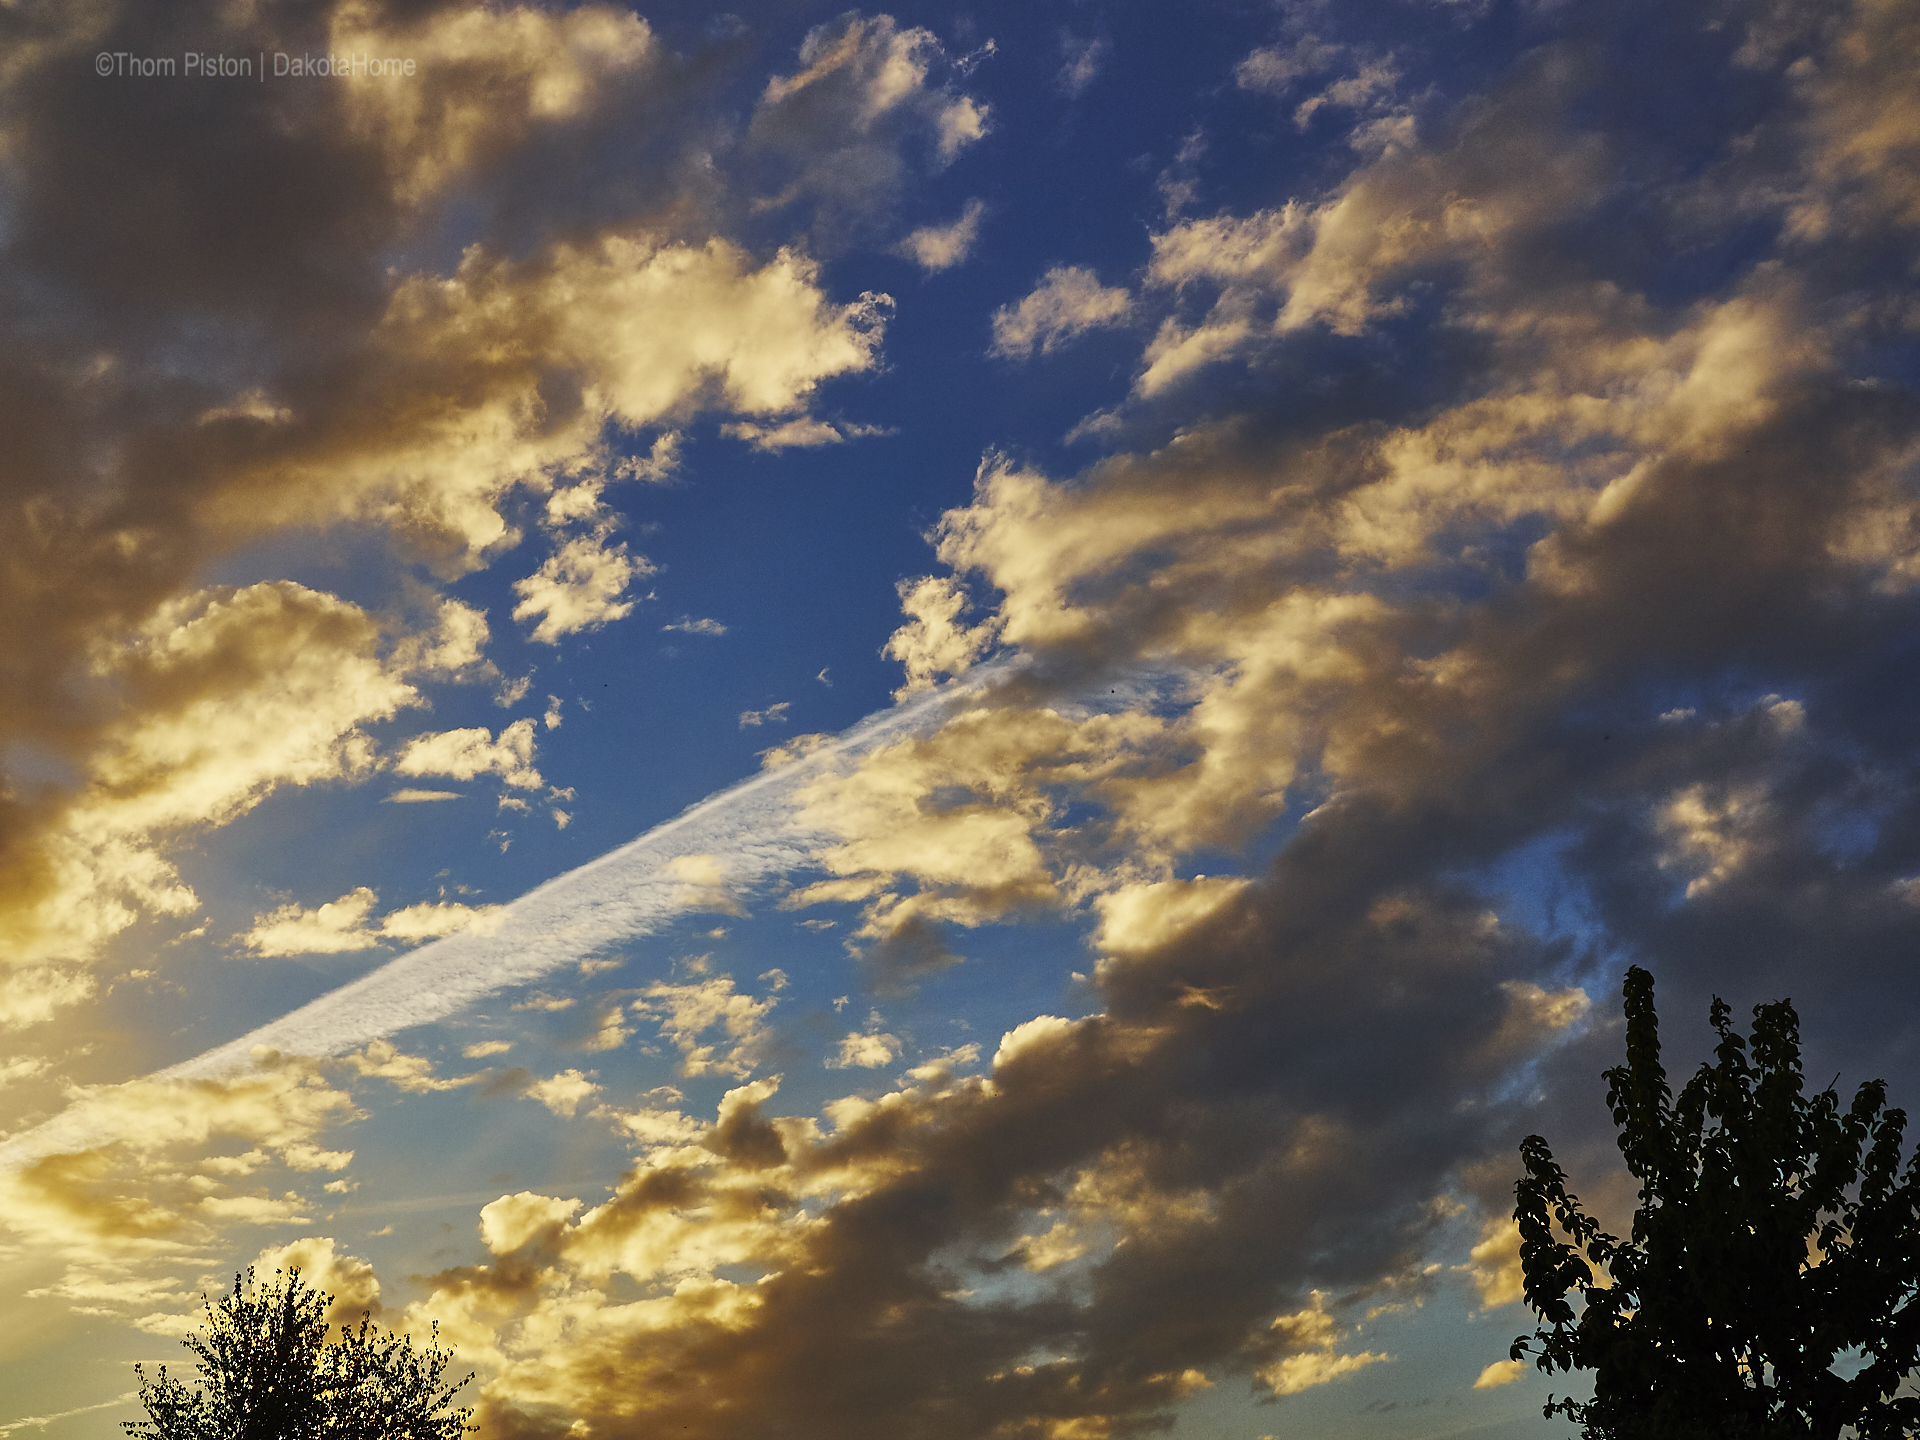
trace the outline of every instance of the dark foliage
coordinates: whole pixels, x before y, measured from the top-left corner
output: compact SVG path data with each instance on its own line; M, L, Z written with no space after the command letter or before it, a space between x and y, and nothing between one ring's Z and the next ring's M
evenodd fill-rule
M1651 974L1635 966L1626 976L1627 1062L1605 1073L1620 1150L1642 1187L1629 1241L1606 1234L1580 1207L1543 1137L1529 1136L1520 1147L1526 1173L1515 1187L1526 1301L1545 1324L1511 1348L1517 1360L1537 1341L1539 1369L1594 1372L1593 1400L1550 1399L1545 1412L1580 1422L1586 1440L1836 1439L1847 1425L1863 1440L1895 1440L1920 1430L1920 1398L1895 1394L1920 1359L1920 1154L1899 1173L1905 1112L1886 1108L1884 1082L1863 1083L1844 1114L1834 1088L1804 1096L1796 1012L1789 1000L1756 1007L1750 1040L1733 1031L1729 1007L1715 997L1710 1020L1719 1037L1713 1065L1704 1065L1674 1098L1661 1063ZM1584 1304L1577 1317L1568 1296L1577 1290Z
M331 1344L326 1316L331 1297L305 1286L297 1269L257 1287L251 1268L217 1305L207 1301L204 1331L183 1341L196 1355L201 1388L190 1390L162 1366L153 1381L135 1366L148 1419L122 1425L137 1440L455 1440L470 1428L471 1408L450 1409L451 1398L470 1377L446 1386L440 1381L453 1353L438 1346L437 1328L424 1353L415 1350L409 1337L381 1330L364 1314L356 1330L344 1326Z

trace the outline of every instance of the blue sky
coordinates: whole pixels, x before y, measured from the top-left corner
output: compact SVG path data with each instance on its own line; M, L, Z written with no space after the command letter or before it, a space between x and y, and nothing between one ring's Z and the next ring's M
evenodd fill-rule
M1810 1065L1913 1093L1920 850L1909 694L1915 620L1919 11L1901 0L1662 7L1455 3L659 8L392 3L151 7L24 2L0 12L0 504L9 541L0 597L0 1431L75 1435L137 1415L130 1365L162 1360L238 1266L299 1264L352 1312L456 1344L485 1436L1195 1438L1537 1436L1549 1380L1505 1361L1524 1322L1508 1208L1520 1137L1542 1131L1603 1217L1630 1207L1596 1076L1618 1054L1620 972L1654 970L1678 1072L1703 1054L1707 999L1799 1003ZM188 78L186 54L373 56L412 73Z

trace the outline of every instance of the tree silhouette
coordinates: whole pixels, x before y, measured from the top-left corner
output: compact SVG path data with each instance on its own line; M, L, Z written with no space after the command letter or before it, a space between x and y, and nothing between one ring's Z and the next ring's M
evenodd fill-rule
M1804 1096L1797 1017L1790 1000L1757 1006L1750 1041L1733 1031L1728 1005L1715 997L1710 1020L1720 1038L1713 1065L1704 1065L1674 1099L1661 1064L1652 975L1634 966L1625 981L1627 1063L1604 1072L1620 1150L1641 1187L1630 1239L1623 1243L1582 1211L1543 1137L1530 1135L1520 1146L1526 1174L1515 1186L1526 1302L1546 1324L1511 1347L1514 1360L1539 1343L1538 1369L1594 1371L1593 1400L1550 1399L1544 1412L1580 1422L1586 1440L1835 1439L1847 1425L1863 1440L1903 1440L1920 1427L1920 1399L1894 1393L1920 1360L1920 1154L1899 1174L1905 1112L1886 1108L1883 1081L1862 1084L1844 1115L1835 1089ZM1585 1304L1577 1317L1567 1297L1576 1290Z
M471 1408L449 1409L452 1397L471 1376L447 1386L440 1381L453 1353L438 1346L437 1326L425 1352L416 1352L409 1337L378 1329L364 1313L356 1330L342 1326L338 1340L328 1344L327 1311L332 1298L307 1286L297 1270L276 1273L272 1284L257 1287L251 1267L217 1305L203 1299L207 1318L202 1332L183 1341L196 1356L201 1388L190 1390L161 1366L154 1381L134 1367L149 1419L121 1426L137 1440L455 1440L470 1427Z

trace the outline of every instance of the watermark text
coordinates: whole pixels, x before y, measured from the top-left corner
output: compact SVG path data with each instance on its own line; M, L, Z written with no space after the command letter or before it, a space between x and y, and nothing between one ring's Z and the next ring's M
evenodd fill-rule
M116 50L97 53L93 67L100 77L253 80L264 82L267 78L375 79L416 77L418 70L415 58L370 55L357 52L303 54L257 52L248 56L189 51L177 56L145 56Z

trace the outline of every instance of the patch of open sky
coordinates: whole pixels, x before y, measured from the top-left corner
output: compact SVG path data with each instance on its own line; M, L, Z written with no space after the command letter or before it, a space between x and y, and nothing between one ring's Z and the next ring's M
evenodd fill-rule
M1544 833L1503 855L1497 862L1461 872L1459 878L1488 896L1505 924L1518 925L1544 938L1573 941L1559 978L1572 984L1585 967L1580 955L1608 946L1608 935L1581 880L1566 866L1564 853L1576 836L1571 830Z
M1899 391L1920 381L1920 337L1896 333L1875 336L1872 342L1842 356L1842 371L1864 389L1885 391L1889 404L1900 403L1904 398Z
M1570 118L1577 127L1608 136L1611 161L1637 178L1696 176L1724 157L1727 137L1746 135L1778 109L1780 77L1766 66L1737 64L1731 57L1748 33L1736 26L1706 24L1697 10L1638 3L1633 24L1618 24L1618 11L1604 18L1596 12L1555 12L1547 24L1582 48L1583 72L1571 78L1580 88L1570 99ZM1677 75L1695 77L1693 83L1674 84Z

